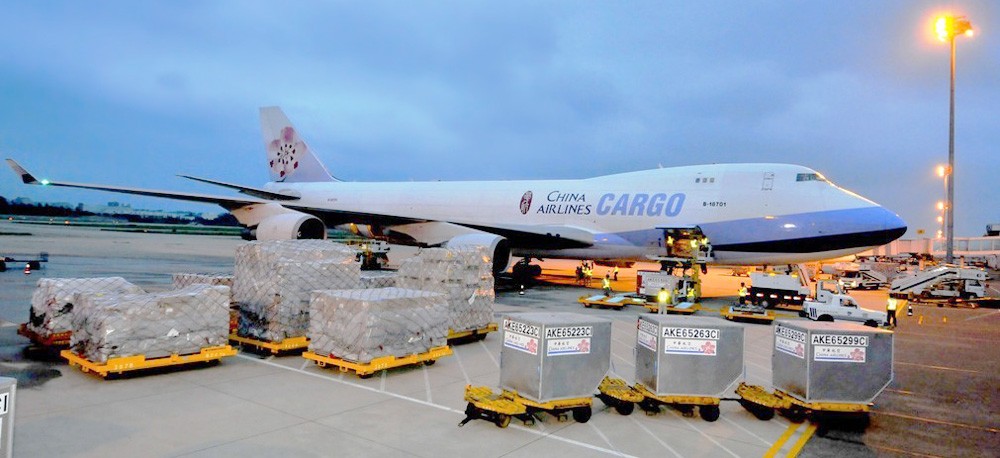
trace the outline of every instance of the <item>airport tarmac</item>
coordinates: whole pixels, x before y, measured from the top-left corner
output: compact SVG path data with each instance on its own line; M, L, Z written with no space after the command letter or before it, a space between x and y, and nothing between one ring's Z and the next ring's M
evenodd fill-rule
M902 314L896 336L895 381L876 401L871 425L865 433L815 430L809 423L795 424L782 417L760 422L734 402L724 402L720 419L712 424L668 409L653 417L639 411L625 418L595 399L595 414L589 423L559 422L548 415L532 427L513 422L506 430L480 420L459 428L465 405L462 394L467 383L495 386L498 382L499 333L490 334L485 341L456 346L454 355L427 366L384 372L366 380L321 368L298 356L262 358L247 352L224 360L219 366L105 381L57 362L26 359L23 352L28 343L9 325L0 328L0 372L19 378L14 446L16 456L456 456L474 454L481 456L761 456L773 449L784 455L798 447L802 456L987 456L1000 449L998 324L1000 311L919 307L912 318ZM242 241L225 237L109 233L88 229L0 224L0 232L32 232L32 236L0 236L0 253L30 255L46 250L52 257L46 268L26 276L17 270L0 273L0 318L11 324L26 321L31 292L38 277L120 275L148 289L167 288L172 272L232 272L232 252ZM621 311L583 308L575 299L588 291L569 284L574 262L549 262L543 275L547 283L527 290L523 297L513 290L497 296L497 315L542 309L597 314L613 319L612 372L631 382L636 317L646 309L633 306ZM770 388L771 326L746 324L746 380ZM729 276L727 269L712 268L705 283L706 308L716 310L730 302L742 278ZM879 308L885 302L885 292L853 292L864 307ZM623 269L614 288L625 291L634 280L634 269Z

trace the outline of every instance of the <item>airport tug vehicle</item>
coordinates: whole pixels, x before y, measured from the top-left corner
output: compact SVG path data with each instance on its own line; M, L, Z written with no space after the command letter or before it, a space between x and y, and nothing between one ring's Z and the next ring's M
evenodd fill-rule
M815 299L806 300L803 305L803 314L811 320L820 321L827 321L842 320L859 322L872 327L877 327L887 324L887 312L860 308L857 302L850 296L845 294L838 283L830 281L818 281L815 286ZM833 290L827 289L825 285L832 285Z
M611 353L611 321L603 318L573 313L522 313L504 317L502 330L503 340L500 369L500 391L496 392L488 386L466 386L464 398L467 402L466 417L459 427L475 419L484 419L502 428L507 427L513 417L529 425L538 420L541 413L548 413L563 422L571 415L576 422L585 423L591 418L593 394L610 367Z
M600 383L598 398L622 415L630 415L636 404L649 415L659 413L661 405L677 409L685 416L692 416L696 407L702 419L712 422L718 420L720 413L719 406L724 394L742 378L744 369L744 327L713 317L697 317L658 315L643 315L638 318L635 358L636 368L635 384L630 386L622 379L607 377Z

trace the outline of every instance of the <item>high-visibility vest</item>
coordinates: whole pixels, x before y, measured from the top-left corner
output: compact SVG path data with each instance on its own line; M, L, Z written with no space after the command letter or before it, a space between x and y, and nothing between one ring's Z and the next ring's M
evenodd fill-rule
M605 277L602 282L602 284L603 288L607 288L610 289L610 281L608 277Z
M890 311L895 311L897 308L897 299L895 298L889 298L888 301L887 310Z
M695 296L695 291L693 287L687 290L687 297L689 302L694 302Z
M748 291L746 287L741 287L739 290L739 297L745 297L748 295Z
M661 289L659 293L658 294L658 302L662 304L667 302L668 300L669 294L665 289Z

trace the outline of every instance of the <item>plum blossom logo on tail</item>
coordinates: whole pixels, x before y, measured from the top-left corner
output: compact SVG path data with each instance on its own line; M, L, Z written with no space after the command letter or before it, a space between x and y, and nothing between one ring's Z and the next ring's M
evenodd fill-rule
M269 143L267 148L270 168L278 177L277 181L283 181L299 167L299 159L307 153L307 146L299 137L294 129L290 126L282 129L280 137Z
M523 195L520 201L520 210L522 214L527 214L530 209L533 195L531 191L526 191Z

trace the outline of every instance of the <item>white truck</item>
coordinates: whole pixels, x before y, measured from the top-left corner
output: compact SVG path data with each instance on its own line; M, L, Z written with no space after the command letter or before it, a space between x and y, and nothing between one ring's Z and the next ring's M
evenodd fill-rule
M985 282L989 277L984 269L950 266L945 265L918 272L913 275L894 280L890 289L890 295L897 297L946 298L959 298L964 299L981 298L986 296Z
M751 285L748 292L752 304L769 308L779 305L787 305L800 306L809 294L809 289L805 281L797 274L782 274L774 272L750 272Z
M643 296L648 302L656 302L658 294L661 288L665 288L670 294L676 288L681 299L686 297L689 288L694 288L694 280L689 276L682 276L672 275L665 271L637 270L636 292L639 296ZM677 300L680 298L673 298Z
M803 314L810 319L816 321L832 321L839 320L860 322L868 326L877 327L887 323L887 312L871 310L860 308L856 300L843 292L836 283L832 284L838 286L833 290L825 289L826 284L831 284L831 282L817 282L815 298L804 301L803 306Z
M877 289L883 286L889 286L889 279L881 272L875 270L867 269L863 266L856 270L848 270L843 272L839 277L838 282L843 289Z

